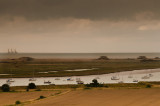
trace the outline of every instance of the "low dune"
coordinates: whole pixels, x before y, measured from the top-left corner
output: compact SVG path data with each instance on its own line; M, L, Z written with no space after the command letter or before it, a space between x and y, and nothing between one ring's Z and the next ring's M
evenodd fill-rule
M112 89L94 90L80 90L72 91L63 95L60 95L56 97L47 98L43 100L34 102L31 104L28 105L31 106L159 106L160 104L160 89L152 88L154 89Z

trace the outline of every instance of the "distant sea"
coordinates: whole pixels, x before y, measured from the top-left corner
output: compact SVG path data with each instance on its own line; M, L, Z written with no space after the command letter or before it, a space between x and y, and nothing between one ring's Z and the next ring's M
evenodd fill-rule
M0 53L0 59L13 58L26 57L30 57L40 59L95 59L100 57L101 56L108 56L106 57L116 59L131 58L137 58L139 56L145 56L149 58L151 58L160 57L160 53L22 53L12 54L4 53Z

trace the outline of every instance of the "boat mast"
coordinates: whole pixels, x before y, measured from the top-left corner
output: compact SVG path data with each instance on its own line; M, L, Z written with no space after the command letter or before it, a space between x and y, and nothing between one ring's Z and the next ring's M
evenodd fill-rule
M17 52L15 48L15 50L15 55Z
M10 50L8 48L8 54L10 54Z

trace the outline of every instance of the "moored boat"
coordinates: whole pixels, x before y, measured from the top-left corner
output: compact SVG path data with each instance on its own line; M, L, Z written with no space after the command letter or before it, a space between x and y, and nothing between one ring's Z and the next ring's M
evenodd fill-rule
M75 82L77 82L77 84L84 84L84 82L80 80Z
M34 78L30 78L29 81L36 81L36 79Z
M51 81L47 80L49 81L44 81L44 84L51 84Z
M12 79L9 79L5 82L9 83L10 82L14 82L16 81Z
M133 82L138 82L138 80L137 79L133 79Z
M74 79L70 78L68 78L67 81L74 81Z
M119 80L120 78L116 76L112 76L111 79L112 80Z
M149 79L150 77L146 75L147 76L143 76L142 79Z
M55 80L60 80L60 78L55 78Z

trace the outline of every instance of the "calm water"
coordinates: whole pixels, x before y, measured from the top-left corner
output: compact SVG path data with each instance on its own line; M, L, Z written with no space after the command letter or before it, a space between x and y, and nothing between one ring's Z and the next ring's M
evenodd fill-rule
M0 53L0 59L7 58L12 58L27 57L25 56L30 57L42 59L70 59L68 58L75 59L81 59L79 58L86 59L95 59L101 56L106 56L110 58L120 58L118 59L127 58L137 58L139 56L147 56L149 58L160 57L160 53L25 53L11 54L13 55L5 53Z
M59 76L60 80L55 80L56 77L46 77L36 78L36 81L33 81L36 85L48 85L43 83L45 82L43 81L49 81L53 84L59 85L72 84L77 84L76 81L77 78L80 78L85 84L93 82L92 81L92 80L98 77L98 79L97 79L99 83L120 83L118 82L123 81L123 83L136 83L138 82L133 82L134 78L135 79L139 81L160 81L160 69L145 69L143 70L138 70L123 72L114 73L99 75L80 76L64 77L60 77ZM31 81L29 81L29 78L13 78L15 82L13 82L9 85L12 86L27 86ZM6 83L7 78L2 78L4 79L0 79L0 86ZM120 79L118 80L111 80L112 75L113 76L116 76ZM148 75L151 74L153 75L147 79L143 79L142 77L146 76L150 76ZM68 77L69 78L73 79L73 81L67 81ZM132 76L132 78L127 77L129 76Z

